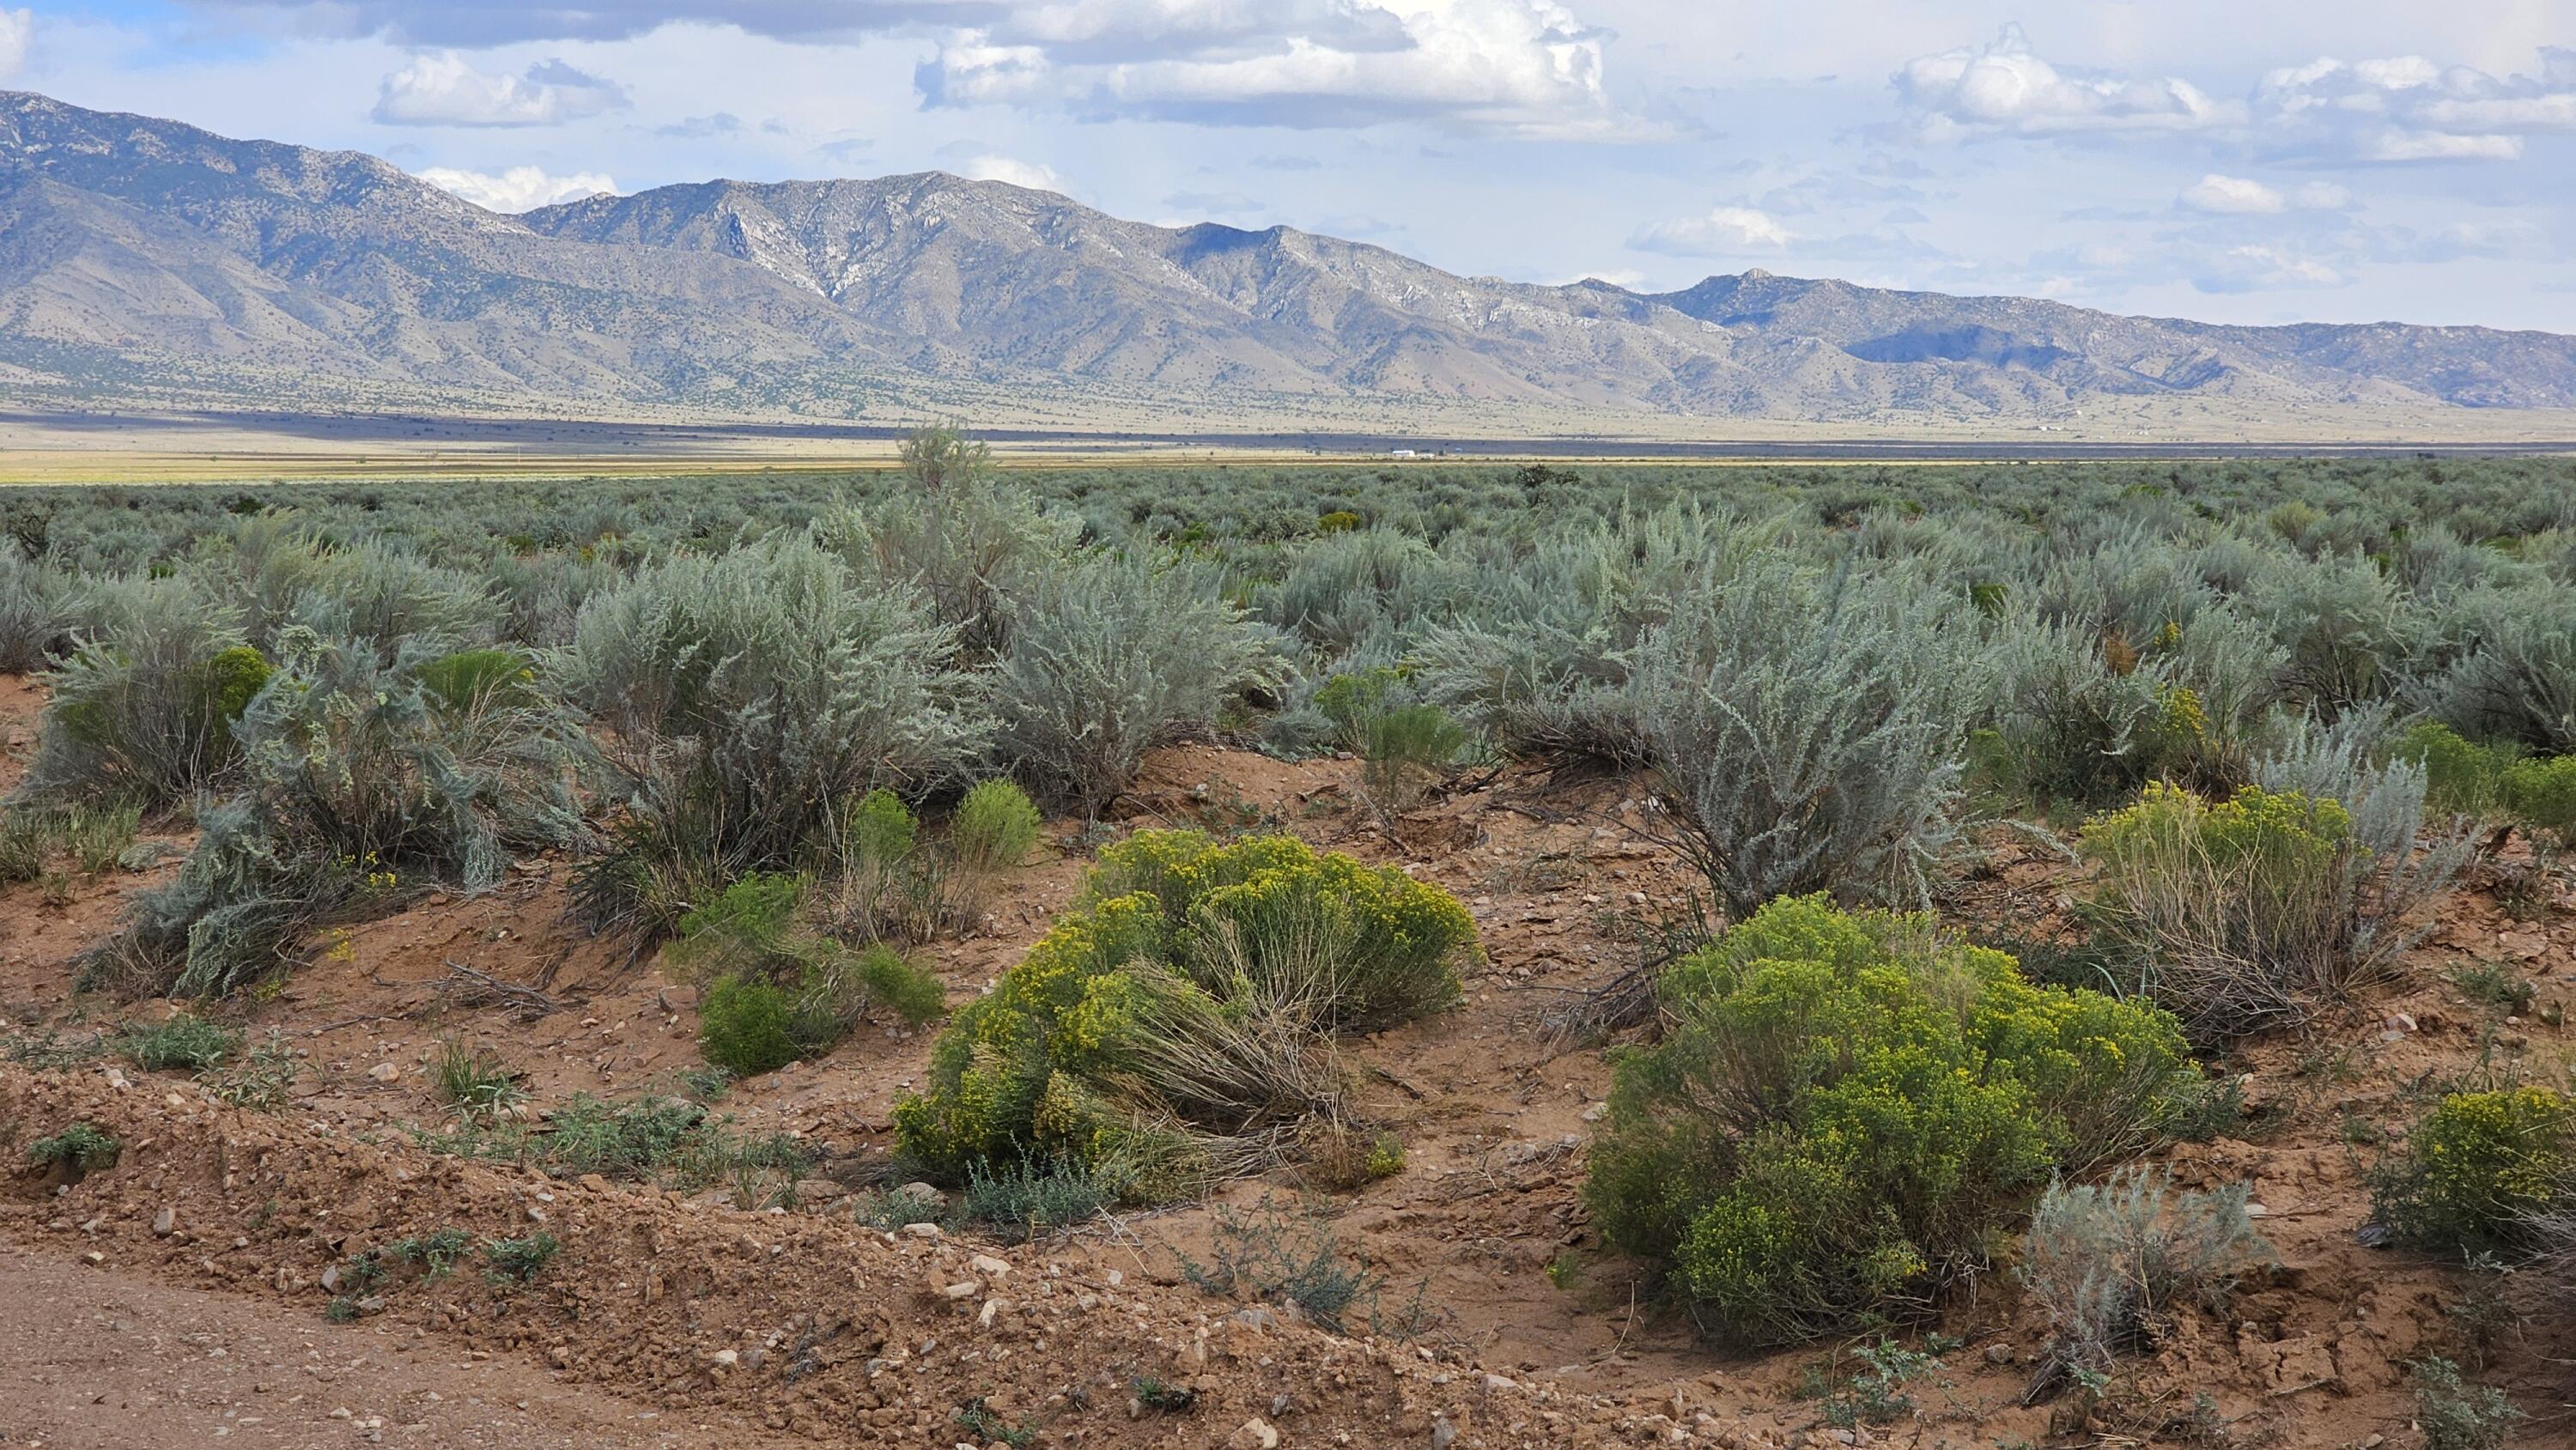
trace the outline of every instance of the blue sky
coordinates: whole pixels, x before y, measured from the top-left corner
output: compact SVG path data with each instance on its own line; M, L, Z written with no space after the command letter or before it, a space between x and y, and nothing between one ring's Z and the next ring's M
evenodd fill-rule
M1388 245L1462 273L1556 282L1589 275L1658 290L1749 267L1935 290L2039 295L2118 310L2247 322L2400 320L2576 330L2576 7L2563 0L2054 0L2044 7L1948 0L102 0L0 6L0 82L87 106L171 116L224 133L375 152L481 202L511 210L574 194L712 177L867 176L935 168L1049 187L1124 217L1303 227Z

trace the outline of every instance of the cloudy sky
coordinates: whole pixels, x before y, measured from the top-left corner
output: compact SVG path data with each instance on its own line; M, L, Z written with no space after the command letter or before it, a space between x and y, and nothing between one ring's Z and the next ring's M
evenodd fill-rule
M2128 311L2250 322L2398 320L2576 329L2576 5L2566 0L2060 0L2013 5L1980 0L47 0L17 9L0 0L0 82L87 106L172 116L225 133L371 151L485 204L514 210L566 196L700 179L869 176L934 168L1048 187L1129 218L1304 227L1388 245L1462 273L1670 288L1745 267L1936 290L2035 294Z

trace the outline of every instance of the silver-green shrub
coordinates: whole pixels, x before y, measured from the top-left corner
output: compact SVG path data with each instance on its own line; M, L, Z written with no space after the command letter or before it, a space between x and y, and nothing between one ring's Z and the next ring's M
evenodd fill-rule
M1084 813L1095 812L1131 783L1145 750L1189 727L1211 723L1230 696L1245 688L1274 683L1280 675L1279 641L1224 596L1216 570L1190 560L1164 565L1131 555L1093 554L1043 572L1007 603L1008 646L993 675L1001 760L1043 796Z
M739 858L738 868L783 866L842 801L883 786L914 793L959 775L986 753L993 727L978 680L949 666L957 632L932 620L919 596L904 588L867 586L832 553L790 534L709 557L676 554L584 602L568 645L546 656L547 680L607 731L610 754L630 789L666 798L646 803L670 810L677 790L704 792L716 839L695 845Z
M2239 1183L2212 1191L2173 1191L2163 1169L2134 1168L2120 1173L2101 1186L2055 1183L2043 1194L2033 1213L2018 1276L2053 1324L2052 1356L2066 1368L2106 1372L2118 1355L2150 1347L2167 1333L2177 1309L2193 1303L2220 1309L2245 1271L2274 1257L2248 1215L2249 1186Z
M1682 851L1708 878L1721 905L1739 921L1773 897L1826 891L1847 897L1921 897L1928 867L1957 840L1964 726L1985 674L1976 640L1911 587L1841 569L1821 574L1780 560L1758 560L1686 598L1637 653L1637 714Z

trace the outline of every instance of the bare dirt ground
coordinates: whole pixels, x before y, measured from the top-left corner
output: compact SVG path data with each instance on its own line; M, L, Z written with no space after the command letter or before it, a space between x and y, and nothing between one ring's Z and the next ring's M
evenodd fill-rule
M534 1105L666 1089L697 1058L690 986L563 921L565 860L530 860L503 888L470 898L423 897L332 940L274 996L232 1011L255 1038L273 1030L301 1056L293 1104L277 1115L220 1107L183 1076L90 1062L51 1072L0 1065L0 1130L40 1134L85 1117L126 1140L118 1166L70 1185L28 1174L16 1146L0 1179L0 1362L36 1372L34 1396L0 1396L0 1431L34 1444L161 1444L224 1432L302 1445L380 1433L396 1443L517 1445L809 1441L946 1447L979 1442L961 1406L1038 1445L1396 1445L2196 1444L2413 1447L2409 1360L2461 1352L2459 1267L2360 1243L2368 1167L2436 1085L2493 1062L2560 1055L2554 1007L2576 993L2576 901L2513 917L2483 888L2460 893L2401 981L2297 1037L2263 1041L2224 1069L2246 1076L2249 1114L2234 1134L2164 1155L2186 1186L2249 1180L2280 1263L2131 1366L2114 1416L2084 1422L2066 1401L2022 1406L2046 1324L1999 1273L1948 1314L1944 1372L1917 1392L1918 1417L1880 1430L1833 1431L1801 1389L1835 1346L1743 1356L1709 1346L1632 1265L1602 1249L1579 1197L1586 1133L1610 1078L1601 1043L1566 1040L1551 1019L1638 957L1633 922L1680 909L1687 877L1646 835L1638 782L1510 772L1383 828L1357 800L1353 766L1185 746L1159 753L1124 808L1130 823L1283 830L1436 880L1471 906L1486 948L1461 1009L1363 1043L1364 1111L1406 1144L1405 1170L1354 1192L1328 1193L1285 1176L1024 1247L884 1233L855 1223L825 1189L790 1212L438 1156L401 1130L442 1123L420 1070L444 1038L483 1044L525 1074ZM1310 1206L1394 1298L1432 1306L1436 1323L1417 1339L1343 1335L1203 1294L1182 1279L1178 1254L1204 1254L1218 1212L1264 1199ZM867 1026L824 1059L735 1085L717 1105L747 1130L801 1133L841 1183L872 1182L889 1153L889 1109L922 1075L932 1034ZM77 1032L133 1010L73 993L71 958L169 866L0 892L0 1007L16 1030ZM551 1232L564 1249L533 1286L496 1286L475 1272L400 1282L356 1325L325 1324L323 1270L358 1248L449 1225L486 1235ZM959 1003L1004 971L1078 890L1083 864L1066 827L992 904L981 932L928 954ZM2002 843L1959 881L1954 916L2047 931L2070 868ZM2576 1375L2538 1334L2496 1344L2485 1374L2527 1412L2514 1444L2576 1444ZM2540 987L2529 1018L2465 1000L2445 974L2467 962L2502 962ZM0 740L24 755L41 692L0 679ZM1140 1378L1194 1392L1189 1410L1162 1414L1132 1402ZM494 1002L467 973L543 990L547 1011Z

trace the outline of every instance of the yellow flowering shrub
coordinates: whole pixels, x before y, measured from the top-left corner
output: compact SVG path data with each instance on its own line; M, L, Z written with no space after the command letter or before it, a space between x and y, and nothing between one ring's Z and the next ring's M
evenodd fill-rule
M1904 1319L1929 1309L1943 1285L1984 1265L2009 1216L2058 1172L2140 1149L2158 1139L2198 1083L2176 1022L2154 1008L2023 980L2009 956L1952 941L1929 916L1843 911L1818 896L1779 899L1667 973L1661 987L1664 1039L1617 1060L1609 1115L1592 1151L1587 1201L1613 1244L1667 1264L1702 1321L1740 1342L1778 1343L1845 1326Z
M1290 1120L1331 1091L1310 1050L1337 1033L1378 1030L1452 1005L1459 994L1457 968L1476 950L1472 920L1442 889L1277 835L1220 843L1198 832L1143 832L1104 850L1080 900L986 996L958 1012L933 1049L928 1085L894 1110L900 1148L927 1171L960 1178L971 1168L1045 1157L1082 1164L1133 1197L1165 1197L1205 1170L1207 1137Z
M2407 1156L2381 1173L2374 1187L2374 1217L2402 1239L2425 1247L2477 1251L2515 1244L2526 1234L2532 1215L2566 1207L2576 1160L2576 1101L2550 1087L2528 1086L2444 1096L2409 1134Z

